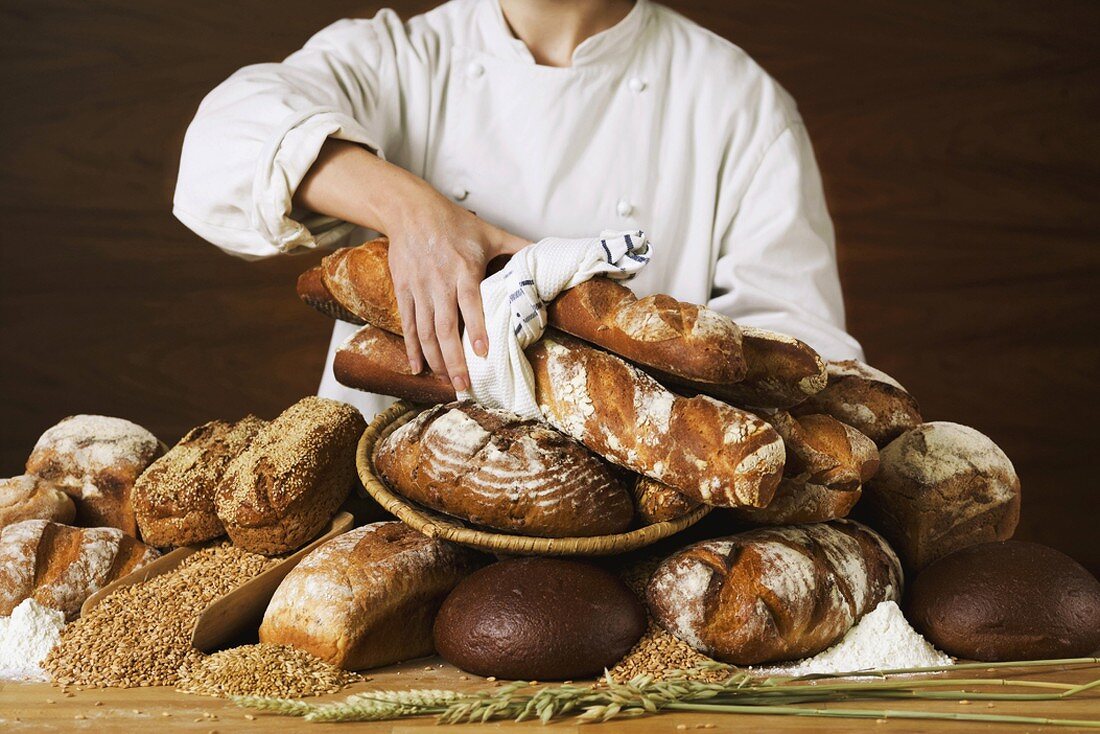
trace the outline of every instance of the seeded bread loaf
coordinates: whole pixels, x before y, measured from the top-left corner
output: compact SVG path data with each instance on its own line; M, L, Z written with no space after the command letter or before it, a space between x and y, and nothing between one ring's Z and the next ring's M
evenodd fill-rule
M155 436L140 426L124 419L94 415L76 415L65 419L45 432L38 441L26 463L26 472L40 477L69 494L76 504L78 525L92 527L116 527L136 537L137 527L131 504L132 487L140 474L163 450Z
M611 469L577 442L540 423L465 401L427 409L380 441L374 452L374 465L380 476L399 494L434 509L478 525L519 534L546 537L579 537L625 532L632 520L632 504L626 488L613 476Z
M859 513L892 543L909 571L918 571L937 559L959 549L980 543L1009 539L1015 530L1020 514L1020 483L1011 461L993 441L974 429L951 422L929 422L903 433L881 451L881 469L865 487Z
M696 510L701 504L698 500L694 500L664 484L640 475L635 475L632 491L637 515L647 525L676 519Z
M797 414L816 413L827 414L859 430L870 438L881 448L905 431L919 425L922 420L916 400L896 380L885 373L857 360L828 362L827 366L828 384L824 389L809 398L795 409Z
M729 511L739 520L752 525L771 526L797 525L824 522L847 517L861 497L862 492L860 488L842 491L807 482L803 479L783 477L772 500L766 508L733 508Z
M245 450L255 435L267 422L254 416L248 416L242 420L231 422L215 420L194 428L163 456L155 461L139 478L133 489L133 504L136 517L144 541L158 547L191 545L224 535L225 530L216 512L214 497L229 464Z
M732 320L705 307L680 302L664 294L639 299L625 285L605 278L594 278L559 295L548 307L547 316L551 325L646 366L703 383L734 383L746 375L739 328ZM303 301L329 316L368 323L395 334L402 334L402 325L388 265L388 240L380 238L356 247L341 249L325 258L319 268L321 282L312 270L299 278L298 292Z
M878 451L871 440L855 429L827 415L813 414L796 417L785 411L780 410L761 414L776 430L783 439L786 450L784 478L797 479L827 488L844 491L857 489L874 475L879 465Z
M259 631L260 642L291 645L348 670L363 670L432 654L432 624L441 602L460 580L485 562L483 557L470 549L427 537L398 522L381 522L367 525L331 539L307 555L285 578L270 601Z
M8 616L19 603L31 597L44 606L61 611L71 620L77 616L84 601L99 589L157 558L157 552L116 528L76 528L46 520L29 520L7 526L0 535L0 616Z
M526 350L535 378L537 402L547 422L615 464L663 483L700 502L717 506L765 506L770 500L782 472L784 449L781 437L763 420L706 396L687 398L672 394L652 378L618 358L563 335L550 332Z
M739 665L798 659L814 655L836 642L864 615L882 601L900 599L902 574L899 562L885 541L871 530L850 520L783 528L764 528L691 545L662 562L647 584L647 602L657 623L704 654Z
M68 495L50 483L35 476L25 474L16 477L0 480L0 530L9 525L26 520L41 519L67 524L74 520L76 512L74 503Z
M293 550L314 537L332 517L347 496L355 476L354 454L357 442L366 426L361 414L352 406L336 401L312 396L300 400L258 431L247 448L229 464L215 498L216 511L232 541L245 550L271 555Z

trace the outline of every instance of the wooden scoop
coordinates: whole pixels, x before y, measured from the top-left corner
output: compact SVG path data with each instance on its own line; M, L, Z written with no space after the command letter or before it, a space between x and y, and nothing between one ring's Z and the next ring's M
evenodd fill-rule
M311 551L328 540L351 529L354 524L353 516L347 512L340 512L332 520L322 535L295 553L283 559L279 563L212 602L199 617L192 634L192 646L205 653L215 650L236 639L248 630L258 628L270 600L285 576Z

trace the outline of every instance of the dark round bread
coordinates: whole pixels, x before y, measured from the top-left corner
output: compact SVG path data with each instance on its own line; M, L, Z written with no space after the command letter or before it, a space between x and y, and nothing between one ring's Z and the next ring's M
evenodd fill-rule
M1086 656L1100 648L1100 583L1086 569L1061 552L1033 542L1007 541L986 543L965 548L940 559L921 572L911 586L906 612L913 625L938 647L953 656L984 661L1051 659Z
M526 558L501 561L475 572L460 583L442 605L433 627L437 652L449 662L466 671L480 675L523 680L560 680L596 676L625 656L646 629L646 615L639 600L620 579L598 567L575 561L550 558Z

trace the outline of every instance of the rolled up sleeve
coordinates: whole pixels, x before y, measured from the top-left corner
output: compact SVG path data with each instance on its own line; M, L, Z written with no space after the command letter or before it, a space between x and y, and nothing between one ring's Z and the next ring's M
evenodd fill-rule
M318 33L304 48L281 63L247 66L234 74L204 98L185 136L173 206L175 216L198 235L233 255L255 259L325 244L347 232L351 227L332 219L294 210L292 197L329 137L360 143L382 157L397 95L389 88L394 78L392 48L380 34L387 10L372 20L343 20Z
M806 130L801 123L792 123L783 128L768 146L738 203L729 207L734 210L722 238L714 279L715 294L708 306L744 324L786 333L802 340L820 352L827 359L863 358L862 346L845 331L844 305L837 267L834 231L826 206L821 180Z

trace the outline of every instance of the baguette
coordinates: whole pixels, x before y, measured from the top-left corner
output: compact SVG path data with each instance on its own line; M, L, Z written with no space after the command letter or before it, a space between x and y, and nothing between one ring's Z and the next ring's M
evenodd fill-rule
M353 334L337 350L333 364L333 374L341 384L375 393L389 395L416 403L433 404L452 402L456 399L456 394L450 382L435 377L427 370L412 374L402 337L372 325L366 325Z
M694 380L704 384L724 384L739 381L746 373L739 328L732 320L705 307L680 302L664 294L638 299L628 287L606 278L593 278L559 295L547 308L550 325L652 369L667 372L683 380ZM301 299L326 315L373 325L394 334L404 334L388 263L388 241L381 237L354 248L344 248L324 258L318 270L310 270L299 277L298 292Z
M685 548L664 561L650 579L645 593L652 614L661 626L702 653L733 664L746 665L803 658L818 653L836 642L863 616L884 600L899 601L902 577L899 561L882 537L856 522L840 520L828 523L780 528L766 528L706 541Z

